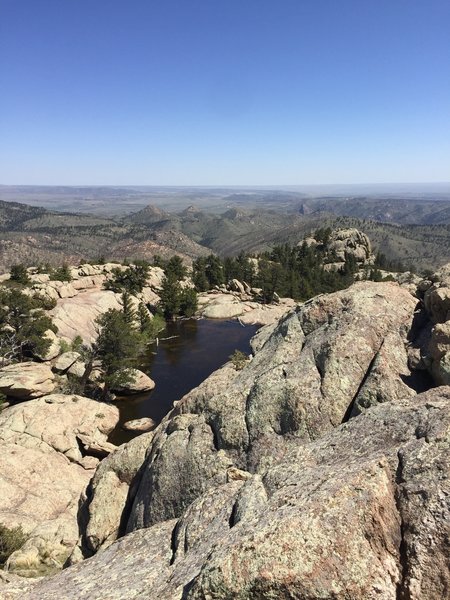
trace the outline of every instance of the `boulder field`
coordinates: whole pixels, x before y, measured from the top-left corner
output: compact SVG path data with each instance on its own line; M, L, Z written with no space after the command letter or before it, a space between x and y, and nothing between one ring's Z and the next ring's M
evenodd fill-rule
M264 599L439 600L450 597L449 551L450 495L450 387L443 385L450 338L444 326L450 318L450 268L419 284L417 297L395 283L358 282L346 290L316 297L290 311L275 323L262 328L252 340L253 356L240 371L229 362L180 400L157 428L120 447L99 463L78 510L79 540L68 562L72 565L55 576L31 583L14 579L14 560L0 587L1 599L47 600L156 599L175 600Z

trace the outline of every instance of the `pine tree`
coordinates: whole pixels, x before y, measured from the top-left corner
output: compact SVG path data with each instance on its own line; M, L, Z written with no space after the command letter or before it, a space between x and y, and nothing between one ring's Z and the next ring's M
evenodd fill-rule
M94 348L95 355L101 362L103 382L104 382L103 399L107 399L111 390L119 388L133 381L134 377L130 367L134 366L140 353L143 349L139 333L128 323L123 312L116 309L111 309L97 318L96 322L99 328L99 333Z
M160 306L165 319L174 319L179 315L181 303L181 287L179 281L173 276L165 276L163 279L160 294Z
M129 325L133 326L135 322L136 318L136 311L134 307L132 302L131 295L128 291L123 291L121 297L122 310L124 318Z
M12 266L10 272L10 280L19 283L23 285L28 285L30 282L30 278L27 271L26 266L21 263Z

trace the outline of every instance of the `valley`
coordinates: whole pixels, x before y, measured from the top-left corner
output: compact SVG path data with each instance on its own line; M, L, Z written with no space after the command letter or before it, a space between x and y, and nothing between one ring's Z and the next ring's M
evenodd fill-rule
M421 273L446 263L450 258L450 193L444 184L423 192L403 190L397 194L380 191L379 194L351 197L339 195L313 197L311 191L210 189L196 188L45 188L0 186L0 269L4 270L16 261L17 255L29 265L45 262L55 265L103 259L110 260L167 258L174 254L180 255L189 264L193 259L213 252L223 257L268 250L275 244L296 243L319 227L357 228L370 236L375 251L381 250L391 261L399 261ZM10 202L12 198L26 200L29 204Z

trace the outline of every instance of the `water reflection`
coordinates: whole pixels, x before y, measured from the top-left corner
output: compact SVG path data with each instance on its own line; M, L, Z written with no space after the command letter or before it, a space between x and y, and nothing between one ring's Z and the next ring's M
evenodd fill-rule
M160 334L161 338L157 348L155 344L149 351L143 369L156 383L156 387L151 393L138 397L133 397L117 404L120 410L122 423L128 420L149 417L158 422L167 414L172 407L173 402L198 385L215 370L225 363L230 355L237 349L249 354L250 350L249 342L259 326L249 326L243 327L235 321L204 320L186 320L169 323L165 331ZM134 437L133 432L126 432L118 428L110 440L116 443L122 443Z

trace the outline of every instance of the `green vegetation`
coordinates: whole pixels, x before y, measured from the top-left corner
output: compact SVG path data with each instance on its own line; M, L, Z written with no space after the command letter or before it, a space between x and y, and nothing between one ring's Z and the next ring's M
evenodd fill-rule
M193 316L197 308L197 295L194 289L187 287L183 287L178 279L173 274L164 277L162 284L162 288L160 292L160 302L158 306L165 319L174 319L180 316L184 316L189 317Z
M51 344L50 340L44 335L47 330L57 331L50 318L44 313L42 299L31 297L16 289L0 288L0 365L4 366L12 362L22 360L33 355L43 355L47 351Z
M235 368L235 370L242 370L245 366L248 361L249 361L249 357L246 354L239 350L235 350L233 354L229 357Z
M215 255L212 254L207 257L201 257L194 261L193 264L192 278L195 286L198 291L206 291L214 287L225 283L225 278L226 276L223 262Z
M108 289L118 293L125 292L134 295L141 292L147 281L149 274L149 264L145 260L129 266L124 270L118 267L112 270L112 276L105 284L105 289Z
M76 352L80 352L83 346L83 340L81 336L79 335L78 335L72 340L71 345L71 350Z
M102 380L104 384L103 398L107 399L111 389L116 389L133 382L133 376L130 368L135 366L138 357L142 350L142 339L139 333L128 320L123 311L111 309L96 319L99 330L99 334L95 343L95 357L100 361L102 370Z
M261 288L261 300L266 303L271 303L277 296L287 296L299 300L305 300L317 294L330 292L345 288L353 281L358 268L356 261L351 255L340 271L328 270L324 267L324 244L332 231L328 229L321 229L315 233L323 243L314 248L304 243L300 246L287 244L277 245L270 251L251 257L241 253L236 258L228 257L222 260L212 255L206 258L198 258L193 265L193 280L198 291L205 291L232 279L236 279L247 282L251 286Z
M55 280L59 281L68 282L72 281L72 278L70 270L67 264L65 262L62 266L53 270L50 270L49 275L50 273L50 280Z
M164 320L159 316L151 317L144 303L139 303L137 311L132 305L130 296L128 292L122 292L122 310L111 309L97 318L98 337L92 346L85 345L79 337L74 339L72 343L72 350L79 352L86 366L83 376L79 379L69 381L70 391L74 393L97 396L98 388L89 384L90 377L96 363L101 369L102 374L99 380L104 386L100 397L106 401L110 396L112 390L119 389L134 381L134 377L131 368L138 367L147 348L156 338L158 334L165 327Z
M128 324L132 326L132 325L136 319L137 314L135 309L133 305L131 294L127 291L123 291L121 295L122 311L124 319Z
M165 326L164 319L160 315L156 314L151 318L147 309L144 303L140 301L136 315L137 328L140 333L148 343L152 343L156 338L159 332L163 330Z
M4 524L0 524L0 565L4 565L11 554L22 547L26 540L26 537L21 527L8 528Z
M62 354L70 351L71 349L71 344L65 340L61 339L60 341L59 339L59 346L60 354Z
M174 278L180 281L187 275L187 270L183 263L182 259L177 255L175 255L165 262L164 267L163 266L165 273L166 277Z
M277 191L253 196L235 194L232 200L236 207L228 210L230 199L218 199L214 212L196 212L194 216L184 212L159 213L146 220L145 211L123 217L107 218L90 214L56 213L40 208L0 201L0 228L2 239L11 245L4 248L2 267L7 268L17 260L17 244L20 248L22 260L35 265L40 261L44 272L49 272L48 265L59 265L69 257L99 263L100 256L108 262L124 254L124 239L127 243L126 250L132 263L139 257L148 256L147 242L151 240L155 252L168 255L174 252L193 257L203 256L205 248L220 256L236 256L241 252L248 254L266 252L273 244L296 243L315 229L356 227L369 236L376 252L380 248L390 262L400 260L407 268L413 264L418 273L428 268L433 270L450 261L450 204L448 198L437 201L431 198L427 200L382 199L374 197L351 199L321 198L306 200L299 206L299 196ZM182 196L172 198L172 208L181 208ZM120 211L123 215L127 210L126 202ZM79 207L87 207L80 198ZM369 219L376 214L379 221Z
M10 280L16 283L27 286L30 282L30 278L27 269L24 264L16 264L11 267L10 272Z
M47 311L51 310L56 307L57 303L56 299L45 296L42 295L37 292L38 293L34 294L34 298L39 304L42 309Z

